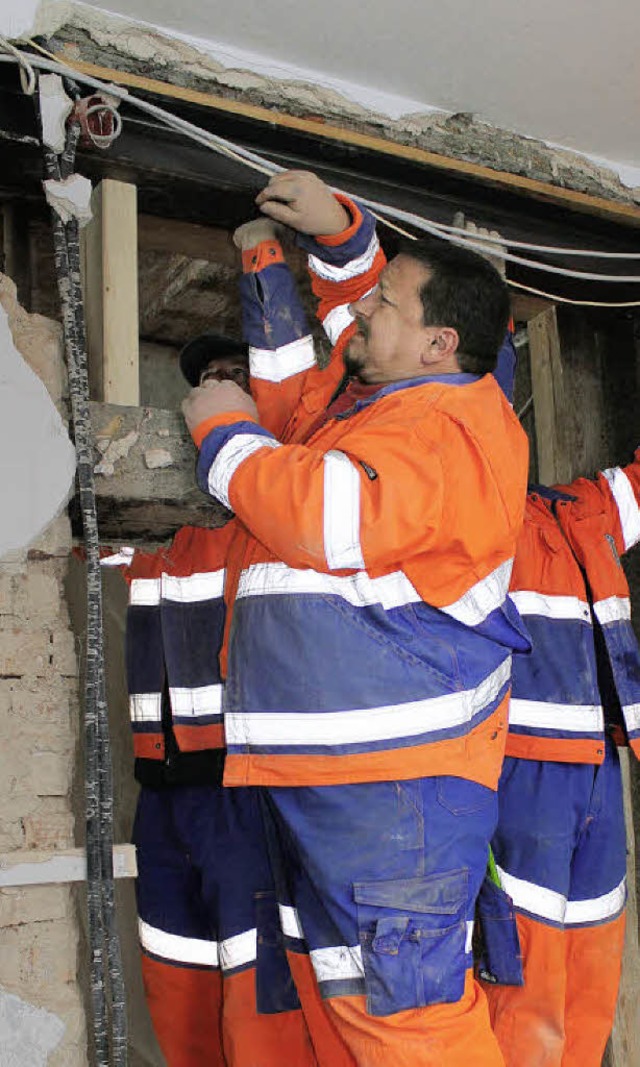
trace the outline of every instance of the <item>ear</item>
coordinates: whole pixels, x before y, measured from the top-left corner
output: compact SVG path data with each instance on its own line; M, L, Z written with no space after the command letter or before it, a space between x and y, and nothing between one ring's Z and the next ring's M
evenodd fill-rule
M428 367L434 364L448 364L453 360L457 361L457 354L459 343L459 335L453 327L436 327L430 326L424 328L424 339L421 351L421 362L423 366Z

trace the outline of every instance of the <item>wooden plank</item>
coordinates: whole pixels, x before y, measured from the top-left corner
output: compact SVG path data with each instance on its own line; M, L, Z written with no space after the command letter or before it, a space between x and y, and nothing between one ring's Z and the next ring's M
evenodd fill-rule
M82 232L83 281L91 395L94 399L116 404L135 405L139 404L139 341L137 234L137 201L136 186L106 178L94 190L92 199L93 219Z
M103 67L80 60L71 60L65 55L58 54L54 57L71 68L107 82L133 87L151 93L264 122L272 126L293 129L319 138L351 145L407 160L459 176L476 179L490 186L523 193L540 200L561 205L575 211L589 214L634 227L640 227L640 207L560 187L541 181L446 156L377 136L307 118L295 116L275 110L171 84L128 72Z
M555 308L551 308L529 320L528 325L532 385L535 409L536 439L538 458L538 478L541 483L549 485L571 480L571 458L567 447L565 427L563 417L564 401L563 375L557 318Z
M230 231L217 227L210 227L199 224L141 214L138 218L138 250L161 252L173 255L178 254L239 269L240 256L232 241Z
M19 887L33 885L68 883L86 880L87 872L86 853L83 848L52 851L21 850L0 854L0 887ZM114 845L113 854L114 878L131 878L137 876L136 851L134 845Z
M90 402L90 414L94 437L97 443L95 484L101 542L111 544L125 543L129 540L162 541L173 535L182 525L213 527L222 525L229 517L229 512L197 487L195 475L196 451L180 412L141 407L130 407ZM77 499L72 505L72 520L77 523Z

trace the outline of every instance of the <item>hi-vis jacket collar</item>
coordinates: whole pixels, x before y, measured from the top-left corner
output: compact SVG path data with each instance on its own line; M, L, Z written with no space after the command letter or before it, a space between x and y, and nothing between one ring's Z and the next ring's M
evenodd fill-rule
M462 372L457 374L427 375L409 379L405 379L387 384L370 396L356 401L352 407L334 417L339 420L347 418L362 410L383 397L399 391L428 384L442 384L456 386L471 384L479 380L480 376L469 373Z

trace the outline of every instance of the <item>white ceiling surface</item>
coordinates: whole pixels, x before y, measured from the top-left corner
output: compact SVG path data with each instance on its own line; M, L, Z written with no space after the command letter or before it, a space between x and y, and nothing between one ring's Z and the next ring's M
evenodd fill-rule
M613 166L630 185L640 185L640 81L636 59L640 34L640 2L629 0L487 0L370 0L366 5L353 0L246 0L234 3L227 0L103 0L89 5L170 30L177 36L190 38L225 65L283 78L295 78L336 88L367 107L393 115L435 109L470 112L491 124L575 150Z

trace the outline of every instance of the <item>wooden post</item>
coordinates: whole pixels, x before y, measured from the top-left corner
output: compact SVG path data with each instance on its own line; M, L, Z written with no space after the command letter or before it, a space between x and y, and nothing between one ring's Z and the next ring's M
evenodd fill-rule
M94 190L92 201L93 219L83 231L83 280L87 333L90 389L92 399L115 404L134 406L139 405L139 336L137 238L137 191L135 185L104 179Z
M551 307L529 320L528 325L532 386L534 399L538 461L538 476L540 483L549 485L570 480L572 475L565 423L565 404L563 374L557 318L555 307Z

